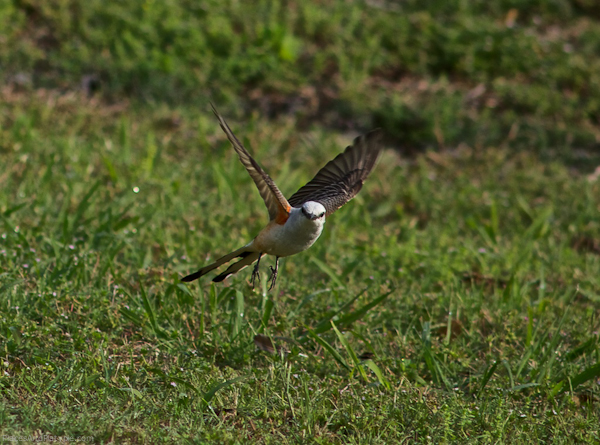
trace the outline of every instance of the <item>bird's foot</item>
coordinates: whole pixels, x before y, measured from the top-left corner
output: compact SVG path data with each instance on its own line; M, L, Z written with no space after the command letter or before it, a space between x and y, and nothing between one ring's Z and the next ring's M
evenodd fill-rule
M259 283L260 285L260 279L259 264L257 263L253 270L251 277L251 283L253 288L255 287L256 283Z
M278 268L276 267L270 266L271 272L272 273L270 279L269 278L270 283L269 290L270 292L275 286L276 281L278 273Z

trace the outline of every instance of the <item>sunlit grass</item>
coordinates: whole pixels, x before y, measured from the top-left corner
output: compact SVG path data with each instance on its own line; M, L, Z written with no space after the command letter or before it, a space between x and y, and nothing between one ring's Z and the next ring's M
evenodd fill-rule
M597 310L599 265L597 253L572 243L579 237L597 238L598 185L556 163L543 163L533 155L464 149L407 160L389 149L357 198L329 219L322 237L310 250L284 260L276 289L268 294L264 284L252 291L246 269L221 285L210 284L210 277L188 286L178 282L183 274L249 240L268 219L256 190L207 110L185 114L176 130L156 127L158 110L136 117L132 108L94 120L97 110L88 100L72 97L70 112L51 115L44 101L18 100L4 108L16 122L3 128L5 138L2 210L2 260L3 431L51 432L56 435L92 435L97 440L154 441L190 437L227 441L253 437L273 437L267 425L274 424L283 432L326 442L344 437L373 441L437 438L487 441L554 437L563 428L571 429L579 440L593 440L597 426L598 326ZM243 123L233 120L231 124L288 196L352 139L314 129L298 138L292 122ZM259 333L271 337L281 352L271 355L256 349L254 337ZM85 131L72 132L74 122L89 122Z
M0 427L3 436L89 436L96 443L275 443L598 443L599 430L600 181L597 173L598 23L588 2L553 1L388 3L292 2L285 9L266 1L253 8L243 3L194 5L183 2L132 4L26 2L0 6L2 86L0 96ZM266 292L269 258L263 259L263 281L252 290L248 268L216 286L209 275L189 285L179 278L250 241L268 221L265 205L209 109L211 100L288 198L362 131L381 125L390 141L359 196L328 219L322 236L308 251L282 260L276 289Z

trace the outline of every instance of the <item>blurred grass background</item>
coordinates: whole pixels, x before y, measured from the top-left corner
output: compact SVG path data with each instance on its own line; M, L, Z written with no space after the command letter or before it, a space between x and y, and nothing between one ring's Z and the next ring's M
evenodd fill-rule
M596 3L591 0L538 0L466 1L282 2L260 1L250 7L240 2L178 1L122 3L24 0L2 2L0 18L3 31L0 61L4 83L29 88L75 89L81 86L91 93L100 92L105 99L118 102L124 98L180 106L202 106L209 98L237 109L240 118L256 110L266 116L293 114L302 126L315 121L335 129L382 127L405 149L453 147L463 143L473 147L503 146L563 152L576 159L580 149L598 149L600 113L600 38Z
M131 2L5 0L0 2L0 411L2 435L92 436L94 443L220 442L339 443L594 443L600 440L599 411L600 177L600 14L593 0L505 1L379 1L197 2L193 1ZM179 277L249 241L267 222L262 201L208 108L211 100L288 197L361 132L380 125L387 134L389 148L357 198L329 219L321 239L308 251L283 261L276 291L251 290L248 269L217 287L206 278L190 286L179 283ZM257 334L271 336L284 353L272 355L255 349Z

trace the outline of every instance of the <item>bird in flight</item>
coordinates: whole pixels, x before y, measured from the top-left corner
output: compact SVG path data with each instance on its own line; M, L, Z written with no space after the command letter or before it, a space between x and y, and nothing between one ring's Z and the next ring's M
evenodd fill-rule
M257 163L233 133L228 125L212 104L212 109L222 128L257 187L267 207L270 220L266 227L248 244L220 258L216 261L183 278L182 282L191 282L224 264L241 257L211 281L220 282L256 261L251 280L253 285L260 279L259 268L261 257L266 254L275 256L275 267L271 267L270 290L274 287L277 278L279 258L290 256L305 250L315 243L322 231L326 216L330 215L354 197L360 190L365 180L373 168L381 150L382 131L377 129L356 138L352 144L322 168L312 180L302 187L287 200L271 178Z

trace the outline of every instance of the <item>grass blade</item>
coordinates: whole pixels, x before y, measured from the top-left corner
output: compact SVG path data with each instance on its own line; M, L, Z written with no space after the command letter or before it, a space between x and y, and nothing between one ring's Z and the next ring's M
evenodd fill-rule
M243 375L245 376L240 376L233 379L228 380L212 386L211 388L202 395L202 403L204 409L208 408L210 403L218 391L223 389L234 384L245 380L252 376L248 375Z
M327 341L318 336L315 332L309 329L308 331L310 338L314 339L315 341L331 354L334 359L347 370L351 372L351 368L341 356L334 347L330 345Z
M172 382L183 386L193 391L197 394L200 394L199 390L195 386L188 382L178 377L168 375L159 368L152 367L147 369L147 371L160 377L166 384L170 384Z
M230 335L232 339L236 338L242 331L242 324L244 316L244 296L241 291L237 290L233 303L233 307L230 316Z
M144 287L140 284L141 298L144 309L150 321L153 330L155 334L158 338L165 339L168 337L166 334L158 325L154 311L147 297Z
M387 390L391 390L391 386L388 380L386 379L381 370L373 361L374 360L368 360L364 362L359 366L365 366L372 370L376 376L380 384Z
M368 381L367 375L359 360L357 355L349 343L346 338L338 329L335 325L333 321L331 321L331 325L337 336L340 341L350 356L356 368L359 372L362 378L366 381Z
M531 382L533 383L528 383L514 386L508 389L509 392L515 392L530 388L542 386L538 383Z
M345 289L346 287L338 277L338 274L333 271L330 267L320 260L314 257L311 257L311 261L321 269L335 284L339 288Z
M376 298L365 305L356 311L348 314L341 318L337 323L341 326L345 327L356 321L360 319L370 310L384 301L393 291L392 290Z
M337 320L337 325L345 328L354 322L364 317L369 310L381 303L394 291L392 290L374 299L357 310L346 315ZM325 319L319 322L314 329L315 333L321 334L333 328L331 323L335 317L345 310L363 294L366 289L363 290L363 291L354 297L338 311Z
M480 388L477 393L477 394L478 399L480 395L486 386L490 379L494 373L498 365L498 361L494 361L486 370L483 377L480 387Z
M270 298L266 298L268 299L265 299L263 312L261 320L261 324L258 329L258 333L262 333L267 326L272 313L272 311L274 307L274 303L272 299Z
M347 309L364 293L365 289L358 294L352 298L337 311L321 320L313 329L315 333L320 334L329 331L331 328L331 321L340 314Z
M551 393L553 396L559 393L559 392L566 391L567 388L561 389L567 385L565 385L568 381L569 385L567 387L572 390L584 383L592 379L600 377L600 362L598 362L593 365L588 367L583 371L572 378L567 378L555 385Z
M75 214L72 220L70 226L70 230L72 236L76 229L76 228L90 204L90 199L99 187L100 185L100 181L96 181L89 190L84 196L75 210ZM69 240L65 239L65 243Z

